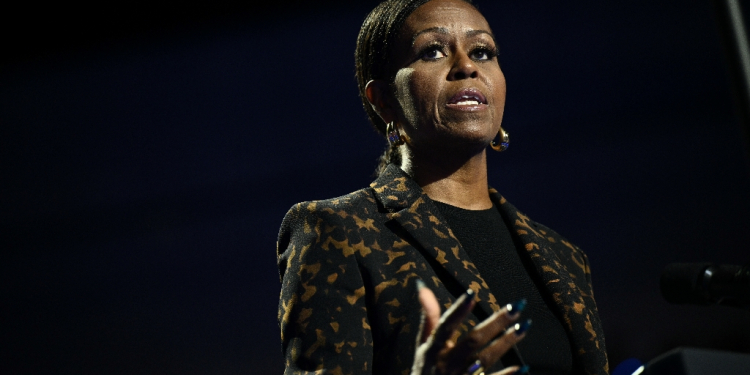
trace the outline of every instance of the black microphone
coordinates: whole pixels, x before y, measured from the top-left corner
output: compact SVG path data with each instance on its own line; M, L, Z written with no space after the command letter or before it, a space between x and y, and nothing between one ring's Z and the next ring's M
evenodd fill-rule
M662 273L660 282L662 295L668 302L676 304L690 304L705 305L716 304L734 307L750 308L750 262L744 266L730 265L718 265L710 263L674 263L666 266Z

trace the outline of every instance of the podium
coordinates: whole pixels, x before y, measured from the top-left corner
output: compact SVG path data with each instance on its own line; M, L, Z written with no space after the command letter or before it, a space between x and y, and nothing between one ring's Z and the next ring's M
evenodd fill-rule
M735 353L723 351L691 348L678 348L661 355L657 357L645 365L640 375L750 375L750 354ZM639 374L636 371L633 375Z

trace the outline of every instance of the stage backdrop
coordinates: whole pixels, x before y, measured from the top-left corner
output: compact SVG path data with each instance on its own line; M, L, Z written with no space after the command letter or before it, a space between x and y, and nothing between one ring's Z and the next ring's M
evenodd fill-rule
M74 9L32 9L20 15L23 26L5 35L12 48L0 67L0 210L2 222L0 372L10 374L279 374L282 368L277 317L279 282L275 261L275 239L283 214L296 202L342 195L368 185L385 141L370 128L357 96L352 56L358 28L373 3L317 2L316 6L294 0L285 5L232 4L199 9L129 8L114 13L96 9L90 18ZM659 297L658 273L667 263L707 261L740 265L750 260L750 177L743 138L734 110L721 42L708 1L622 1L600 2L485 1L478 3L497 35L508 91L504 127L513 135L509 151L489 156L491 185L531 218L555 229L588 252L612 365L632 356L646 360L679 345L750 352L750 318L729 308L670 306Z

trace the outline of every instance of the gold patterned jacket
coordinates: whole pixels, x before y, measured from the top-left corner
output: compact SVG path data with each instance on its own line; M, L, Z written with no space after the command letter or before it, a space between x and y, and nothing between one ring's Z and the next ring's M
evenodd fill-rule
M277 244L278 265L282 284L278 317L287 374L408 374L412 364L421 309L418 301L415 280L421 279L433 290L440 304L446 309L467 288L475 290L478 305L457 333L463 336L476 324L509 301L497 301L432 201L414 181L396 166L390 165L369 187L335 199L299 203L292 207L283 220ZM581 250L550 229L534 222L517 210L494 190L490 188L490 195L518 243L523 244L527 258L545 287L541 292L554 300L553 312L561 319L569 337L574 357L574 374L608 374L608 367L602 329L592 291L587 257Z

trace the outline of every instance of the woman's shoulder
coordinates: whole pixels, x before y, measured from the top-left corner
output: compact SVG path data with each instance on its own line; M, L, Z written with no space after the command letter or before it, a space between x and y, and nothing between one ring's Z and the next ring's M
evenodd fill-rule
M352 217L373 217L388 212L387 207L394 204L401 204L411 202L417 197L423 194L422 189L404 172L397 166L389 164L381 174L368 186L345 195L329 199L300 202L292 206L285 216L283 223L303 218L318 217L333 220L346 219Z
M371 188L364 188L336 198L301 202L292 206L283 219L277 238L277 259L282 278L287 267L299 266L305 262L320 263L324 257L327 264L342 264L354 261L359 258L349 256L356 253L365 256L372 251L364 245L363 240L371 240L384 230L383 223L385 219L378 209L378 205ZM295 248L298 252L295 258ZM295 262L289 262L294 257Z
M285 216L283 223L304 218L316 217L332 219L336 218L345 219L351 216L358 216L362 214L370 214L377 210L377 202L374 196L371 188L367 187L338 197L320 200L305 201L294 204L288 211Z

